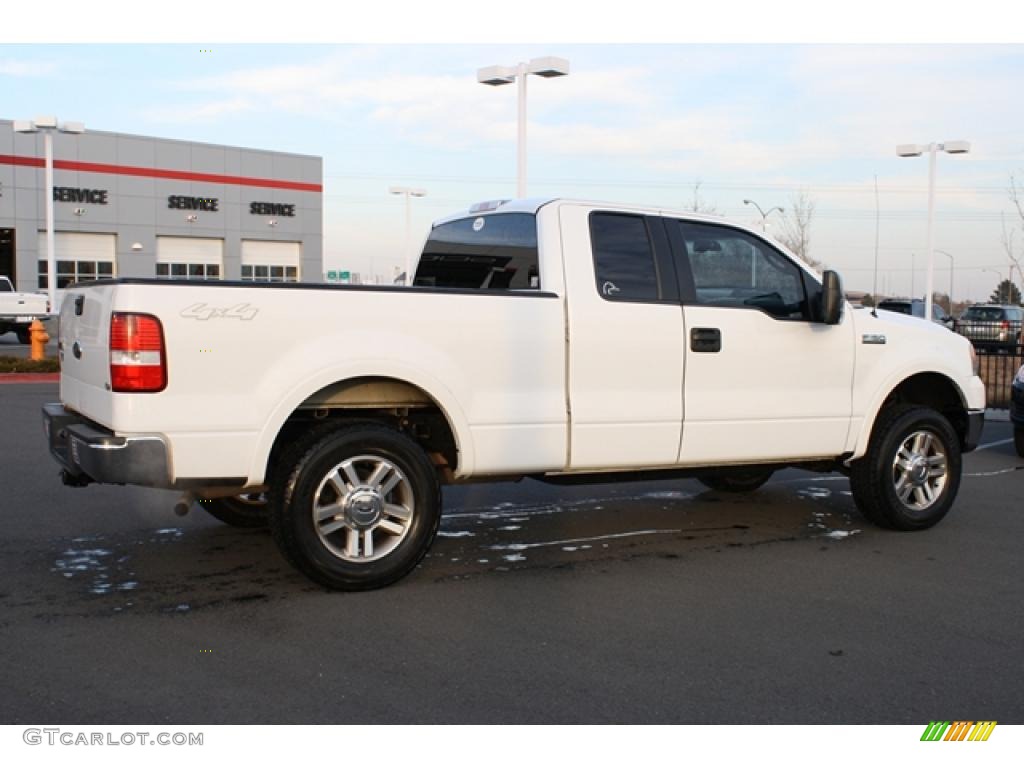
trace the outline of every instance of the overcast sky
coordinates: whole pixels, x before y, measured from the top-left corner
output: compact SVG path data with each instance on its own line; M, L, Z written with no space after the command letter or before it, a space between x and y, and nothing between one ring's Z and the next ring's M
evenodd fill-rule
M970 155L939 155L936 246L955 255L955 297L986 298L998 280L992 269L1006 275L1009 262L1002 244L1002 215L1024 254L1020 219L1006 193L1011 174L1024 175L1024 45L590 45L549 43L542 45L203 45L103 45L0 45L0 117L12 119L48 114L85 122L88 128L312 154L325 158L325 266L388 275L402 260L404 221L401 200L386 194L390 184L426 187L429 196L412 204L415 237L422 238L431 221L481 200L515 195L515 88L477 85L475 69L545 55L561 55L571 61L570 77L529 80L529 193L683 207L692 205L697 182L704 203L741 222L758 221L741 201L751 197L764 208L789 205L792 194L804 188L816 203L810 254L843 274L848 289L871 290L876 236L875 175L878 181L880 287L891 293L910 293L912 261L916 253L915 293L923 294L928 160L896 158L896 144L965 139L973 143ZM936 288L949 290L949 258L937 256Z

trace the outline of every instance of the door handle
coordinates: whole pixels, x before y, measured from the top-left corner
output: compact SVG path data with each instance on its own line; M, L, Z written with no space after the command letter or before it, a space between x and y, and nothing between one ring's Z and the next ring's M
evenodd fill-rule
M703 353L716 353L721 351L721 333L719 329L715 328L692 328L690 335L690 347L692 351Z

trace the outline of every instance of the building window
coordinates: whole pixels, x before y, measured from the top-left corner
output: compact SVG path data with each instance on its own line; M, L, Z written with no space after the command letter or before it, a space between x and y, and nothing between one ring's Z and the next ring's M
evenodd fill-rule
M155 275L159 278L187 280L220 279L220 265L215 263L157 263Z
M298 282L298 268L294 266L272 265L263 265L241 264L241 277L242 281L265 282Z
M114 265L112 261L87 260L57 260L56 265L57 269L56 278L57 276L56 289L63 289L74 282L78 282L105 279L112 279L114 275ZM48 265L46 260L38 260L38 286L40 290L47 290Z

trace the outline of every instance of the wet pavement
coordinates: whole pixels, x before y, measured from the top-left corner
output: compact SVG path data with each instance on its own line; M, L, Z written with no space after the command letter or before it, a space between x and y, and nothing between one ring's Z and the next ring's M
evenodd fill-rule
M1021 499L1024 461L1014 455L1007 422L988 424L980 452L968 456L960 498L949 517L930 531L909 534L878 530L858 516L843 477L784 470L755 495L735 496L708 490L695 481L556 487L528 481L445 489L445 515L433 549L413 574L390 589L358 594L330 593L305 580L284 563L266 533L222 526L197 508L185 519L172 515L175 493L118 487L63 488L46 454L37 412L57 387L25 384L0 387L0 451L5 488L0 500L6 530L0 542L0 640L6 660L0 723L412 722L925 723L938 717L1024 722L1019 676L1024 642Z

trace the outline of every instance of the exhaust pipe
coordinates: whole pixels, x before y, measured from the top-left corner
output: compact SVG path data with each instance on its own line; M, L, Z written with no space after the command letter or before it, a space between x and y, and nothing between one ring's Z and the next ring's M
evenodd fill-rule
M191 492L185 492L175 504L173 509L175 514L180 517L185 517L189 512L196 499L195 495Z

